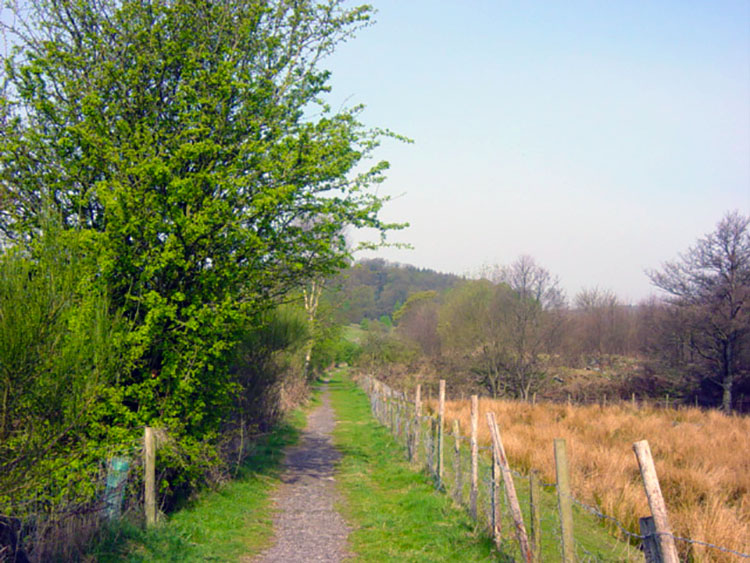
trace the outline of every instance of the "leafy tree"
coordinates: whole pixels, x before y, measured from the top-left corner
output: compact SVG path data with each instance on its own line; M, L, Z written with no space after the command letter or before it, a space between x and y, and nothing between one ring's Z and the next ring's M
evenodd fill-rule
M474 371L493 396L505 392L527 400L541 385L547 376L542 354L550 351L557 335L561 320L560 310L565 303L557 279L527 256L523 256L508 266L498 268L491 274L496 283L485 280L465 284L448 299L441 318L440 328L445 348L459 346L475 359Z
M358 107L333 113L322 101L330 74L319 67L324 56L370 21L370 7L345 8L342 0L220 0L212 3L201 0L38 0L17 14L19 25L5 30L19 46L6 64L0 111L4 129L0 142L0 226L5 244L26 245L44 232L43 211L50 208L66 228L90 234L90 253L98 258L98 268L90 280L104 291L130 327L125 343L131 368L120 377L115 419L130 425L156 421L198 436L215 427L231 396L229 354L243 325L292 288L345 267L349 254L341 226L372 227L383 233L392 227L377 218L384 200L367 189L381 180L386 162L363 168L383 131L366 129L357 121Z
M494 314L497 293L508 289L499 287L486 280L466 281L447 293L444 303L439 312L438 329L440 336L442 352L459 366L468 364L478 383L494 397L504 393L508 385L498 352L505 335L502 325L498 322L498 315Z
M440 340L438 332L438 313L439 305L436 299L438 295L435 290L412 293L403 305L397 309L393 316L398 325L397 332L409 340L418 344L425 355L435 357L440 353Z
M668 302L680 312L681 323L689 332L689 347L701 360L708 380L719 386L722 392L721 408L728 413L732 410L732 390L740 377L747 375L747 366L741 364L742 350L747 347L750 328L750 219L737 212L727 214L718 224L715 231L703 237L676 261L666 262L661 270L648 272L651 282L669 294Z
M383 315L392 315L413 293L430 290L441 291L454 286L460 281L460 277L450 274L444 274L426 269L419 269L413 266L389 263L381 258L361 261L344 271L330 285L340 286L342 291L340 311L337 315L341 322L358 323L365 317L369 319L378 319Z

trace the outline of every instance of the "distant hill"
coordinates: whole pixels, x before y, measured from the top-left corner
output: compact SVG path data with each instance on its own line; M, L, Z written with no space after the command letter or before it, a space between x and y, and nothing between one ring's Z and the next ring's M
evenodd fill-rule
M330 297L336 305L336 321L343 323L358 323L364 319L378 319L384 316L390 316L413 292L432 290L443 291L452 287L464 279L458 275L441 273L428 269L422 269L409 265L394 263L381 259L361 260L341 273L327 284L333 293Z

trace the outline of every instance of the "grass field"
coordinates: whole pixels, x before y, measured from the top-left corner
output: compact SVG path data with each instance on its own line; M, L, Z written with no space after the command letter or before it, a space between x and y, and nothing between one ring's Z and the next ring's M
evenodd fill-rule
M573 493L581 501L597 506L605 513L624 523L631 531L638 532L638 518L649 513L632 444L641 439L648 440L652 450L674 533L679 536L708 542L745 553L750 552L750 418L726 416L722 413L691 408L671 409L639 408L626 404L603 407L528 403L482 399L480 403L480 422L485 420L485 412L492 410L496 414L510 464L523 474L534 468L541 472L543 481L554 481L553 438L565 438L568 444ZM677 541L682 557L690 556L699 561L738 561L737 556ZM446 405L446 420L459 419L462 429L470 426L470 401L448 401ZM480 443L489 444L489 433L485 424L480 424Z

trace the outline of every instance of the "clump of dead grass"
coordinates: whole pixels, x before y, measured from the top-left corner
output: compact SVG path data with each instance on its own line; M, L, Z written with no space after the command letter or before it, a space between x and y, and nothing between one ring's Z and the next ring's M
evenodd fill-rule
M581 406L547 403L531 404L515 401L480 399L479 440L487 446L490 440L485 413L491 410L496 415L508 457L513 467L523 473L536 468L547 482L554 482L553 438L565 438L568 446L572 486L576 498L617 519L633 532L638 532L638 518L650 514L632 444L643 439L649 440L675 535L708 542L745 553L750 552L750 418L728 416L716 411L705 411L695 408L659 409L627 403L602 407L597 405ZM731 555L678 542L681 552L697 561L735 561ZM446 402L446 419L459 419L464 434L470 427L470 400Z

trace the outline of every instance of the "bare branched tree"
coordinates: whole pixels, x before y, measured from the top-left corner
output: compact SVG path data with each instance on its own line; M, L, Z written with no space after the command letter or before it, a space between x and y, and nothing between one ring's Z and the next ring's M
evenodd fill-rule
M750 219L735 211L727 214L718 224L716 230L702 238L676 261L665 263L662 270L647 272L653 284L668 293L668 303L682 311L684 320L690 333L690 346L703 361L707 378L722 388L722 409L728 413L732 408L732 390L739 377L746 375L747 367L740 365L740 349L748 344L747 340L750 330Z

